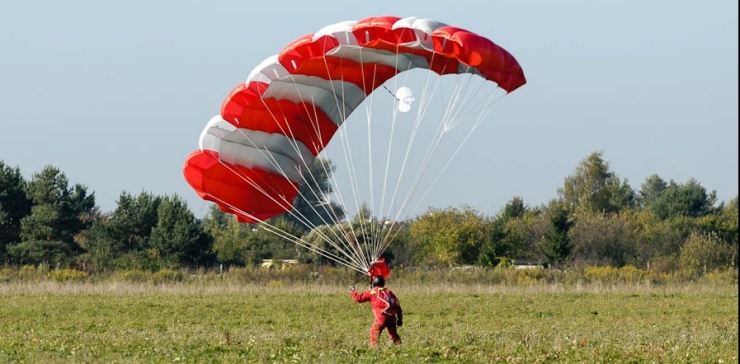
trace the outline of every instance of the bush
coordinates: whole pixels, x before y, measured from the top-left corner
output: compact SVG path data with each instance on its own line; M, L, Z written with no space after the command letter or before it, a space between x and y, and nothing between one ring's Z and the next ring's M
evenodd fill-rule
M679 257L679 263L682 269L699 274L711 271L720 268L733 268L737 266L737 262L738 256L737 247L726 243L719 238L716 233L699 233L693 232L689 237L682 248Z
M111 278L114 280L119 280L132 283L141 283L149 281L150 277L151 277L151 273L145 271L139 270L126 270L128 271L117 272L113 274Z
M644 270L639 269L633 266L625 266L620 268L616 268L608 266L602 267L587 267L584 273L587 281L613 284L616 283L639 283L647 280L656 281L659 279L658 275Z
M83 271L76 270L70 269L57 269L48 272L46 276L53 281L58 282L70 282L74 281L76 282L85 280L89 276Z
M40 265L38 269L33 265L23 265L18 272L18 279L25 282L29 282L38 281L42 279L48 271L48 267Z
M3 268L0 272L0 282L9 282L15 278L17 278L17 272L16 272L9 268Z
M167 269L163 269L158 271L151 275L151 279L153 282L158 284L163 283L167 283L180 282L183 280L183 276L182 272Z

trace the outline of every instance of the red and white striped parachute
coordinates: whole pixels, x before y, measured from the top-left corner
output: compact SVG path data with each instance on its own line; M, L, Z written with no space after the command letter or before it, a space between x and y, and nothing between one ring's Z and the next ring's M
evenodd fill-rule
M287 45L279 54L268 58L251 71L246 81L236 86L228 95L222 105L220 114L209 121L201 135L199 148L188 156L184 168L185 178L202 199L215 202L224 211L234 214L241 222L256 223L291 210L305 171L325 148L345 121L374 91L399 74L412 69L424 69L438 75L470 75L510 93L526 83L521 67L512 55L490 40L478 34L432 20L409 17L380 16L329 25L312 34L304 36ZM366 259L371 262L377 256Z
M234 88L223 103L220 116L210 121L201 138L200 148L188 157L184 170L185 178L203 199L216 202L224 211L234 213L241 221L254 223L291 210L304 169L330 141L337 129L368 95L398 73L415 68L428 69L438 74L472 73L494 82L509 93L526 83L521 67L513 56L490 40L475 33L427 19L380 16L329 25L314 34L304 36L287 45L280 53L265 60L251 72L247 80Z

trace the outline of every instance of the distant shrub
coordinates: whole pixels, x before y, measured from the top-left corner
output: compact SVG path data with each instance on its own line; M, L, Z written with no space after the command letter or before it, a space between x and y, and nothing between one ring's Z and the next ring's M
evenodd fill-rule
M709 283L716 283L724 285L738 285L738 270L733 268L734 269L726 269L724 270L720 269L716 269L712 271L705 274L700 281L705 281Z
M17 278L17 272L9 268L3 268L0 272L0 282L9 282L14 279Z
M619 275L620 282L632 283L636 283L643 282L647 279L651 277L650 272L642 270L630 265L628 265L619 268L618 276Z
M18 272L18 276L19 280L26 282L34 281L38 281L40 279L39 272L34 265L23 265Z
M75 282L82 281L86 279L88 275L83 271L76 270L70 269L56 269L48 272L46 276L49 279L56 282Z
M513 267L506 270L507 276L506 283L513 285L518 284L547 283L556 282L564 277L564 273L554 270L550 270L542 268L518 269Z
M596 283L608 283L612 284L617 283L637 283L644 282L647 280L657 281L659 276L657 274L642 270L630 265L618 268L608 266L600 267L587 267L584 272L586 281Z
M114 280L119 280L132 283L141 283L149 281L151 274L150 272L139 270L125 270L127 271L122 271L114 273L111 277Z
M184 274L180 271L176 271L168 269L162 269L152 274L151 277L152 282L159 284L162 283L170 283L179 282L183 281Z
M716 233L691 233L682 248L679 257L679 262L682 269L692 271L698 274L715 270L715 269L733 267L737 265L737 260L738 256L737 245L729 244L721 240Z

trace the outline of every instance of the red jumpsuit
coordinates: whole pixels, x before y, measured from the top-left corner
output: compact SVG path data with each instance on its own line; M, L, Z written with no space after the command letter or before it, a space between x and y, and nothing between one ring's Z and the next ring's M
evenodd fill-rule
M354 290L350 291L352 298L359 303L370 301L374 316L374 321L370 330L370 342L372 347L376 347L378 339L383 329L387 329L387 331L394 344L401 344L401 339L397 332L396 317L402 321L403 315L400 303L391 290L381 287L377 287L361 293L354 292Z

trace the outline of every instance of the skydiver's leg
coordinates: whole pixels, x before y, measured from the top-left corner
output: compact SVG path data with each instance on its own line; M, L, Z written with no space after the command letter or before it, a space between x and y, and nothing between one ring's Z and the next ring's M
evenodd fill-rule
M378 341L378 339L382 330L382 323L375 319L371 327L369 335L370 340L370 344L373 348L377 347Z
M393 342L393 343L397 345L401 344L401 338L397 331L396 321L395 317L388 317L385 321L385 325L387 329L389 336Z

